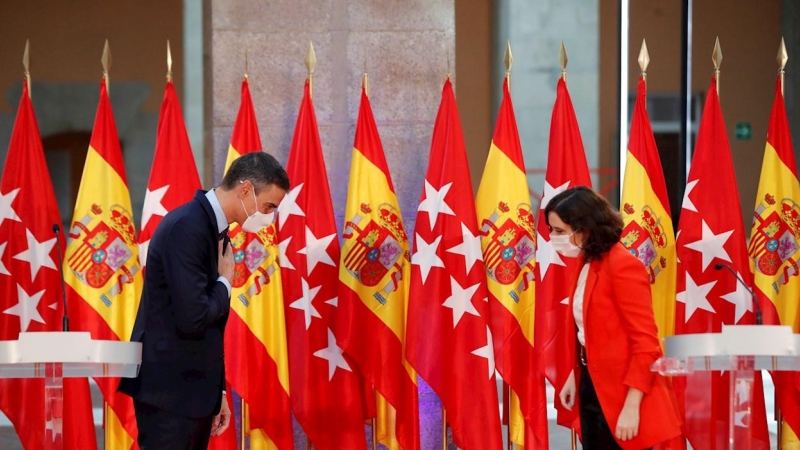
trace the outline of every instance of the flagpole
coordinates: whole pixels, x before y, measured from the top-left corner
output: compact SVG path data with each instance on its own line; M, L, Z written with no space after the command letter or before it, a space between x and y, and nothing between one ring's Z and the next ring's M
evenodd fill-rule
M306 57L305 62L308 72L307 78L309 85L309 97L313 99L313 75L317 62L314 49L313 44L310 40L308 50Z
M785 69L785 66L788 60L788 55L784 39L782 36L777 56L777 60L779 67L779 71L781 91L782 97L784 93ZM783 439L783 425L784 421L779 407L778 398L778 393L774 392L775 420L777 424L777 443L779 448L781 447ZM783 98L781 101L785 101Z
M512 395L512 391L509 385L503 379L503 415L507 420L507 427L506 431L507 437L507 446L508 450L513 450L514 446L512 439L512 432L511 407L510 409ZM507 43L504 55L505 75L506 84L509 91L511 90L511 77L510 72L513 62L513 56L511 50L510 43L507 39Z
M104 49L101 58L101 62L103 69L103 79L105 83L106 92L110 95L110 88L109 73L111 62L110 45L107 38L104 44ZM104 399L103 403L104 431L104 446L107 450L110 440L110 427L108 426L109 408L108 402Z
M249 427L248 406L244 399L241 399L241 419L240 446L240 450L246 450L246 442L247 430Z
M712 60L714 67L714 75L716 83L716 89L718 98L720 95L720 79L721 73L720 68L723 56L722 55L721 47L719 42L719 38L717 36L715 43L714 49L712 53Z
M447 430L446 411L443 404L442 405L441 409L442 411L442 450L447 450Z
M371 418L372 432L372 445L371 450L377 450L377 444L378 440L377 435L378 435L377 428L377 416L378 412L376 411L375 417ZM376 402L377 406L377 393L375 388L373 384L372 389L372 400Z
M559 55L559 61L561 69L561 77L566 84L567 78L567 72L568 58L563 40L562 39L561 43ZM576 434L574 428L570 428L571 436L571 450L577 450L576 441Z

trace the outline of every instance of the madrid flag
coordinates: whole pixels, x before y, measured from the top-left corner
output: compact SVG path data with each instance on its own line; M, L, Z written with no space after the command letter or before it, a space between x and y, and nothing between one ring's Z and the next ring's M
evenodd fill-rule
M54 234L54 223L60 227L61 221L27 84L23 81L23 89L0 184L0 340L17 340L21 332L62 331L63 309L57 245L64 245L62 233ZM0 410L10 419L24 448L29 449L41 448L46 439L52 439L51 432L58 426L62 427L61 443L66 450L97 449L91 403L87 379L64 379L64 415L46 418L44 412L44 379L0 379Z
M284 303L287 325L292 407L295 415L315 449L322 450L353 449L365 448L364 417L359 378L354 370L355 366L338 344L334 321L339 314L338 303L338 283L330 281L338 279L339 244L327 176L315 113L310 91L310 81L306 80L287 164L287 173L294 186L280 205L278 235L281 252L281 272L284 283Z
M723 324L753 324L753 300L746 288L728 269L716 270L717 264L726 265L749 285L752 279L748 263L739 197L726 129L717 92L716 81L712 78L705 104L682 206L677 238L678 273L675 334L720 332ZM695 449L728 449L729 409L729 372L697 372L673 379L676 396L684 412L685 435ZM760 373L757 372L751 393L747 385L737 386L737 395L753 398L753 403L744 403L742 411L733 411L736 449L769 449L769 441Z
M560 78L557 85L557 95L552 115L544 190L537 215L536 284L536 340L535 345L542 359L546 376L557 392L561 389L574 365L575 336L569 336L562 326L569 314L568 299L571 293L571 283L578 267L578 260L574 258L562 258L554 249L550 241L550 235L544 216L544 208L553 196L571 187L578 186L591 186L591 180L576 116L564 79ZM556 395L555 401L558 412L558 423L567 427L577 426L575 413L565 409Z
M139 237L139 254L141 265L145 268L149 241L161 220L169 211L191 200L196 190L202 188L183 118L180 103L172 81L168 81L166 86L161 108L157 130L155 151L143 207Z
M434 127L429 163L417 215L408 309L407 356L410 363L440 397L456 446L466 449L501 449L502 443L495 371L494 345L490 323L486 277L463 135L452 85L449 79L444 84L441 102Z

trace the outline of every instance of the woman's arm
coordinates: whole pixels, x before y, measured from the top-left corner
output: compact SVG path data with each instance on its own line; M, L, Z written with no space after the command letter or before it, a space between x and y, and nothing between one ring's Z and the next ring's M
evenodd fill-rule
M655 375L650 368L652 364L662 353L657 333L657 328L654 317L649 278L643 264L636 258L626 252L619 252L615 256L613 248L610 254L614 256L611 262L612 289L619 312L622 327L628 338L631 350L631 360L623 383L646 394L650 389Z

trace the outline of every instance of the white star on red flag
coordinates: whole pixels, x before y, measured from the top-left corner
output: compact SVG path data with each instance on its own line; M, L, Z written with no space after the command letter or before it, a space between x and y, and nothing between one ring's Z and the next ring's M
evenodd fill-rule
M735 290L720 297L735 306L735 323L740 321L740 319L744 316L745 312L753 311L753 307L752 298L749 291L747 289L743 284L737 281ZM742 278L741 274L737 273L738 278Z
M5 220L13 220L18 222L22 222L14 209L13 210L12 204L20 190L20 188L16 188L5 194L0 193L0 227Z
M541 279L544 280L548 272L550 265L553 265L565 267L566 265L559 254L555 250L550 241L545 239L542 235L537 233L537 242L536 261L540 268Z
M297 199L303 187L304 183L300 183L288 192L278 207L279 224L279 229L282 229L284 225L292 215L303 217L305 217L305 214L298 204Z
M568 180L560 186L553 187L546 179L544 185L544 190L542 198L540 204L540 209L545 209L550 200L556 195L566 190L569 186L572 181Z
M474 235L462 221L461 228L462 243L448 249L447 252L461 255L465 258L466 272L468 275L476 261L483 261L483 256L480 237Z
M151 191L147 188L142 212L142 223L141 228L144 229L153 216L158 216L162 217L166 215L168 211L163 204L163 200L164 196L169 189L170 185L166 185Z
M714 259L718 258L731 263L731 259L724 246L727 241L733 233L734 230L731 230L717 234L712 231L705 220L702 220L702 236L700 240L685 244L685 247L697 251L701 253L702 257L702 269L704 272Z
M690 197L691 192L695 187L699 181L699 179L687 183L686 186L683 200L682 205L682 209L684 209L695 212L698 212Z
M282 269L287 269L296 270L294 266L289 259L287 253L287 249L291 241L293 236L290 235L285 239L278 243L279 251L279 264Z
M418 233L416 236L416 248L412 258L412 265L418 265L420 268L421 276L423 284L425 283L432 268L435 267L444 268L444 264L442 260L437 254L438 247L442 239L441 235L437 237L431 244L427 243Z
M318 286L313 288L309 288L309 284L305 278L301 278L302 286L302 296L289 305L292 308L304 311L305 329L308 330L310 326L313 317L322 318L320 314L313 304L314 299L320 290L322 286Z
M45 293L45 289L31 295L27 293L23 287L18 284L17 287L18 299L18 303L10 307L3 311L5 314L18 316L20 323L20 332L26 332L32 321L44 324L46 323L37 309L41 299Z
M336 340L334 335L330 328L327 331L327 347L319 350L313 353L314 356L327 360L328 364L328 381L332 380L337 368L341 368L348 371L352 372L352 370L343 356L343 350L336 344Z
M3 242L0 246L0 274L7 275L11 275L10 273L5 266L2 260L3 257L7 246L8 242Z
M480 357L487 359L488 374L488 378L491 379L493 375L495 370L495 366L494 351L493 346L492 335L489 327L487 325L486 330L486 334L487 344L483 347L481 347L471 352L473 354Z
M447 203L445 197L452 186L452 182L444 185L440 190L437 190L425 179L425 199L421 201L417 212L427 212L429 219L430 229L433 230L437 223L439 214L452 215L456 215Z
M474 316L481 316L472 302L472 298L481 284L476 284L465 289L461 286L455 278L451 276L450 278L451 292L450 296L444 301L443 306L452 309L453 319L453 329L457 326L464 314L468 313Z
M675 300L685 304L684 322L687 323L698 308L712 313L717 313L709 302L708 295L716 283L716 281L712 281L708 283L698 286L688 272L686 272L686 286L684 291L678 293Z
M305 234L306 247L298 251L297 253L306 255L307 269L307 274L311 274L318 263L323 263L336 268L336 264L326 250L336 236L336 234L331 234L317 239L310 228L306 225Z
M50 255L56 243L56 237L40 242L39 242L29 229L26 229L26 238L28 248L24 251L13 256L14 259L26 261L30 264L31 280L35 280L41 268L44 267L57 270L54 260Z

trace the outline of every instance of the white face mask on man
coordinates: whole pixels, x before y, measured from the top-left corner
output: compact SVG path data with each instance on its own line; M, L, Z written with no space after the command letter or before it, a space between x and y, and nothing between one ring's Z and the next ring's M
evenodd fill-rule
M256 208L255 212L252 215L248 214L247 209L242 200L241 202L247 218L241 225L243 231L251 233L256 233L268 226L271 225L274 219L274 211L266 214L262 213L258 210L258 202L253 189L252 191Z
M575 258L579 256L581 252L581 248L571 242L570 238L574 233L560 235L555 235L551 234L550 239L551 244L556 252L565 257Z

